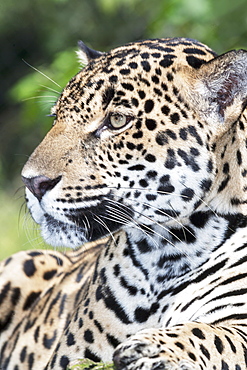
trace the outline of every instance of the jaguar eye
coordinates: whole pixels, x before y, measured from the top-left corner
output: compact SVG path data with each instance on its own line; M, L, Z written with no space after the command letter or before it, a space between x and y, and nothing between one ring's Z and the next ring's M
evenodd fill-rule
M125 115L121 114L113 114L109 117L110 125L113 127L111 128L117 129L121 128L126 125L129 121Z
M129 115L125 115L121 113L109 113L98 129L93 133L95 137L100 138L103 132L108 129L109 131L113 131L115 130L117 134L119 129L120 132L121 130L121 129L128 125L134 118L133 116Z

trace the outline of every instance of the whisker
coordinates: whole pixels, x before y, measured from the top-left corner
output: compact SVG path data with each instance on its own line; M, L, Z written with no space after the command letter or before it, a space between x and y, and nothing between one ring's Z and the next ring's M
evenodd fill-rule
M149 230L153 235L154 231L156 235L160 236L164 239L166 238L155 231L150 228L150 227L139 222L138 222L132 218L128 217L123 218L125 214L122 212L121 212L114 207L107 205L106 204L106 208L108 209L108 213L110 211L113 218L112 221L120 221L123 223L124 220L126 226L130 224L128 223L134 224L135 226L137 225L139 229L143 232L146 230ZM144 229L140 226L145 226L145 230L143 230ZM118 216L122 216L122 218L120 217L116 217ZM123 205L122 205L120 206L125 206ZM149 235L148 233L147 235Z
M106 205L106 207L111 214L112 218L108 218L108 215L103 215L104 218L115 222L119 222L119 221L123 224L127 225L131 222L132 223L136 222L135 221L126 215L122 212L117 209L116 208L109 205Z
M181 223L183 235L184 235L184 239L186 240L186 238L185 229L189 234L190 232L190 235L194 236L194 234L185 226ZM170 206L174 213L176 214L176 211L175 211L173 206L170 204Z
M44 248L45 244L43 240L38 233L39 229L38 227L34 227L37 225L31 220L31 215L27 212L24 217L23 222L22 229L24 229L27 240L27 242L23 245L25 246L29 244L32 246L35 244L35 248L38 245L42 246L42 244ZM33 235L36 234L36 236Z
M25 185L24 184L20 186L19 186L14 193L14 195L15 195L22 190L26 189L25 188ZM23 194L22 195L23 197Z
M167 191L156 190L152 188L147 188L131 187L132 188L126 187L122 187L121 185L121 189L128 190L136 190L144 192L155 192L159 194L168 195L174 195L185 198L188 198L188 196L186 195L175 193L165 192ZM110 189L117 189L117 187L107 187Z
M194 234L188 229L187 229L185 225L184 225L178 220L172 216L171 215L167 215L164 211L162 211L158 208L148 203L139 201L139 203L140 203L151 208L155 210L159 210L160 213L163 214L171 219L177 223L189 233L192 235ZM219 218L219 215L200 197L196 194L194 194L195 197L205 205L208 209L210 211L214 214L215 217ZM157 193L169 195L170 193L162 191L157 191L150 188L144 188L146 189L140 188L133 188L135 187L131 188L131 189L141 191L148 191L148 192L152 191L156 191ZM173 193L171 194L179 197L188 198L188 196L175 193ZM128 187L121 187L121 189L128 190L130 189ZM134 201L132 202L136 202L136 199L134 199L128 198L128 199ZM170 206L174 212L175 214L176 212L172 206L171 204ZM118 189L115 187L109 187L109 189ZM231 229L228 225L228 229L231 230Z
M54 92L59 95L61 94L61 91L56 90L48 86L44 85L40 85L40 86L45 88L46 89Z
M219 217L217 213L209 206L210 205L206 203L203 199L204 198L199 197L195 192L194 196L196 196L196 198L204 204L216 217ZM180 184L181 184L183 185L181 181L180 180Z
M49 80L60 88L62 87L57 83L44 73L39 70L33 66L23 59L22 59L24 63L37 72Z
M148 236L153 239L154 245L155 243L157 247L159 247L158 243L155 240L150 234L153 234L154 233L170 244L174 247L176 247L176 246L172 241L168 239L164 236L159 233L148 226L140 223L135 220L134 219L126 216L124 220L126 225L129 225L129 221L130 222L138 229L144 233ZM115 216L121 215L125 216L126 215L122 212L118 212L120 211L114 207L113 207L106 205L106 207L108 207L111 212L113 218L112 221L118 221L122 219L118 217ZM146 231L146 230L150 231L150 233L149 235ZM116 204L118 207L119 205L116 201ZM125 205L121 205L120 206L124 206L127 208ZM145 231L143 228L145 225Z
M149 204L149 203L139 201L139 203L148 207L152 209L157 210L162 214L168 217L173 220L173 221L177 223L182 227L184 227L187 231L193 235L190 230L189 230L178 220L174 217L170 215L169 215L165 212L160 210L159 208ZM147 190L149 189L136 188L132 188L132 189L140 191L154 191L151 189ZM136 199L127 198L133 202L136 202ZM170 193L164 192L160 192L163 194L168 194ZM110 187L108 188L117 189L116 187L115 187ZM124 189L129 190L129 188L125 187L127 188L121 188ZM180 196L180 194L175 194L178 196ZM174 210L173 208L174 213L176 213ZM141 214L142 213L139 213L143 216L145 216ZM185 196L186 198L188 197L186 196Z
M145 229L149 228L148 229L153 233L153 232L164 240L169 244L173 246L176 249L180 251L180 253L187 257L190 261L191 262L193 262L192 259L186 251L180 249L178 245L174 244L173 242L162 235L156 231L153 230L146 225L145 224ZM186 244L182 241L179 238L176 234L172 233L169 229L155 221L147 216L143 215L140 213L136 211L135 212L140 214L152 222L152 223L157 225L163 229L168 233L174 237L181 243L186 246ZM129 208L125 205L121 204L121 205L115 201L109 199L108 201L114 203L116 203L119 207L119 205L128 209ZM134 219L132 222L136 222ZM143 231L143 230L141 227L140 229Z
M159 190L155 190L151 188L146 188L132 187L131 189L128 187L122 187L121 185L121 189L126 190L137 190L143 192L155 192L159 194L168 195L177 196L179 197L188 199L189 197L186 195L181 194L173 192L174 193L171 193ZM211 209L209 205L200 197L195 193L194 196L204 204L210 210L218 216L213 209ZM107 187L110 189L114 189L118 190L117 187ZM183 185L181 182L180 183Z
M108 231L115 245L116 246L117 246L116 241L113 234L107 225L100 217L95 214L93 214L94 219Z
M144 217L156 225L157 225L170 234L174 237L180 242L183 243L179 238L179 237L170 231L170 229L159 223L151 218L147 216L142 214L142 213L135 211L134 212ZM128 208L127 206L123 205L121 206ZM183 227L183 226L179 221L178 223ZM144 204L148 206L150 205L143 203ZM193 233L191 231L190 232L193 236ZM129 198L129 200L135 201L133 200ZM109 201L113 202L115 201L110 200ZM176 219L173 220L177 221ZM167 214L165 213L164 213L165 215Z
M84 216L85 222L84 220L85 228L85 232L87 236L87 239L89 239L89 233L91 230L91 234L92 233L91 229L92 230L88 217L85 215ZM91 235L90 236L91 238Z
M18 217L18 227L20 224L21 218L21 214L23 211L24 209L25 214L24 212L25 216L28 214L26 203L27 202L23 201L21 206L19 210Z
M85 238L88 240L90 240L93 232L93 230L90 224L90 222L87 216L84 214L83 219L79 220L84 223L83 224L85 231ZM80 228L80 225L75 221L74 220L74 225L78 228L77 230L81 229ZM77 207L78 209L78 205L75 201L73 204L76 210ZM86 208L86 205L83 201L83 203Z
M56 99L56 96L48 95L36 95L38 96L30 97L23 99L23 101L34 100L34 99L45 98L52 98ZM44 102L54 102L52 101L47 101L47 100ZM40 102L44 101L45 100L40 100Z
M134 220L130 218L122 218L116 217L118 214L114 208L112 207L110 207L110 212L112 208L111 216L112 214L112 217L106 216L105 215L103 216L104 218L114 222L119 222L120 220L122 224L128 226L126 225L131 226L132 223L134 228L135 227L138 231L139 230L152 240L154 244L158 247L158 243L156 241L153 237L153 236L149 234L139 225L142 225L138 223ZM151 230L153 234L153 230L149 229Z

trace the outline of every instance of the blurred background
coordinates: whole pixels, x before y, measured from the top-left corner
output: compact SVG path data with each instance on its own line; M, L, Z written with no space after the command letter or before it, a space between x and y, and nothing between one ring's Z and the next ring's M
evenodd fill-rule
M247 0L107 0L1 0L0 5L0 41L1 47L0 70L0 236L0 260L20 249L47 248L39 236L37 226L31 221L24 204L24 189L20 180L20 171L29 155L52 125L52 118L47 117L50 108L67 82L79 69L75 52L78 40L82 39L85 43L93 48L104 51L128 42L140 39L162 37L188 37L197 39L207 44L217 52L222 53L234 48L247 48Z

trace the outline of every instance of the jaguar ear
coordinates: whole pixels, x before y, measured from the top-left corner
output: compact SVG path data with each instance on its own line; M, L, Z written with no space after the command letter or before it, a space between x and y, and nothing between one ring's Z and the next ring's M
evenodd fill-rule
M202 65L199 69L188 72L190 73L185 72L187 91L190 100L194 106L195 111L199 110L199 114L204 121L214 124L231 123L235 121L239 117L246 105L247 101L247 51L243 50L237 51L233 50L213 59Z
M87 65L90 61L90 60L95 59L99 57L104 54L104 53L94 50L85 45L82 41L79 41L78 44L79 49L77 52L77 53L79 60L82 65L83 66Z

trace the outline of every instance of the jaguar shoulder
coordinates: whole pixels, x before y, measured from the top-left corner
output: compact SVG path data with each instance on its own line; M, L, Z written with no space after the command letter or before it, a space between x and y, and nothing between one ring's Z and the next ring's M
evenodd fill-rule
M95 361L110 361L114 355L115 366L120 369L246 369L247 365L247 242L246 215L247 163L246 146L247 51L242 50L229 52L220 56L198 41L175 38L136 42L102 53L90 49L80 42L80 59L88 64L66 86L52 111L55 117L54 125L29 159L22 172L28 206L33 218L40 226L43 237L50 245L79 248L76 252L34 251L22 252L1 263L0 318L1 368L5 370L48 369L64 369L77 358L88 358Z

